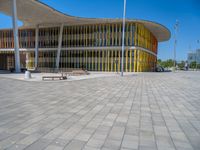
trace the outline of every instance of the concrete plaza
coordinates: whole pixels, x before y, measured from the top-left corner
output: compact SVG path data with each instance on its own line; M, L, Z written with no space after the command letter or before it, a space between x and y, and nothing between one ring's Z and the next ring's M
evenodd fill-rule
M118 76L103 77L77 81L67 82L30 82L0 77L0 150L23 150L96 150L100 149L105 150L168 150L200 150L200 72L177 72L175 73L149 73L129 74L122 78Z

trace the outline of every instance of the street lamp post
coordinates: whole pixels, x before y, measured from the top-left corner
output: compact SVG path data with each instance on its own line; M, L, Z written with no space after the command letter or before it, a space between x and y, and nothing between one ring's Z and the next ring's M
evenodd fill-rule
M123 27L122 40L122 52L121 65L121 75L123 78L124 64L124 44L125 30L125 25L126 11L126 0L124 0L124 6L123 19Z
M17 7L16 0L12 0L12 19L13 27L14 41L15 57L15 72L19 73L20 71L21 73L20 64L20 60L19 45L18 32L17 17Z
M174 26L175 33L174 36L175 41L174 42L174 66L173 70L175 73L176 67L176 52L177 38L177 33L179 24L178 20L176 20L176 24Z

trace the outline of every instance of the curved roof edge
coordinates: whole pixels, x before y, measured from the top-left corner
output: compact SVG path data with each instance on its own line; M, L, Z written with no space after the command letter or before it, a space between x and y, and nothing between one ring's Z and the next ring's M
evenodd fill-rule
M36 26L37 25L57 25L63 23L67 25L76 25L87 24L108 23L117 23L122 22L122 19L114 19L94 18L87 18L71 16L62 12L59 11L44 3L37 0L25 0L27 1L22 0L18 0L17 3L17 9L18 17L23 23L22 29L23 28L32 28ZM131 22L140 23L144 25L147 29L151 31L153 35L157 38L158 42L166 41L170 39L171 35L169 29L162 25L158 23L150 21L145 20L133 19L126 19L127 22ZM6 14L7 15L12 16L11 7L11 0L1 0L0 3L0 12L2 12Z

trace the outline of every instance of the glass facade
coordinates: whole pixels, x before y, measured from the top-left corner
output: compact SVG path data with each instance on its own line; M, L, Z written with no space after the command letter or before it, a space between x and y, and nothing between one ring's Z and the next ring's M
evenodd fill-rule
M107 24L100 24L69 26L64 26L62 40L62 46L61 50L59 67L63 70L78 68L84 68L90 71L114 71L112 72L120 71L120 67L122 38L122 23L111 23ZM125 41L124 64L124 71L129 72L152 71L155 69L157 49L158 42L152 33L141 24L133 22L127 22L125 30ZM39 48L38 69L45 72L51 72L55 67L59 35L60 27L51 27L47 28L39 28L39 40L38 42ZM21 52L21 65L25 66L28 68L34 68L34 63L35 33L35 29L19 29L19 44ZM0 30L0 62L7 67L0 67L9 69L14 63L14 51L5 51L14 48L13 34L11 30ZM3 57L8 57L10 63L5 60L1 59Z

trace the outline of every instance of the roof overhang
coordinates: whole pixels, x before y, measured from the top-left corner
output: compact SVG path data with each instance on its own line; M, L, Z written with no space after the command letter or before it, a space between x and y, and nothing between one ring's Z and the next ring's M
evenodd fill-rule
M23 23L23 28L32 28L37 26L35 25L55 25L65 23L63 24L70 25L93 24L104 23L113 23L122 22L122 19L108 19L88 18L84 18L71 16L58 11L49 6L37 0L17 0L17 11L18 19L22 21ZM153 22L142 20L135 20L127 19L127 22L132 22L139 23L143 24L146 28L150 30L152 33L157 39L160 42L169 40L170 36L170 32L167 28L160 24ZM11 2L13 1L9 0L0 0L0 11L9 16L12 16L12 11L11 6L12 6Z

